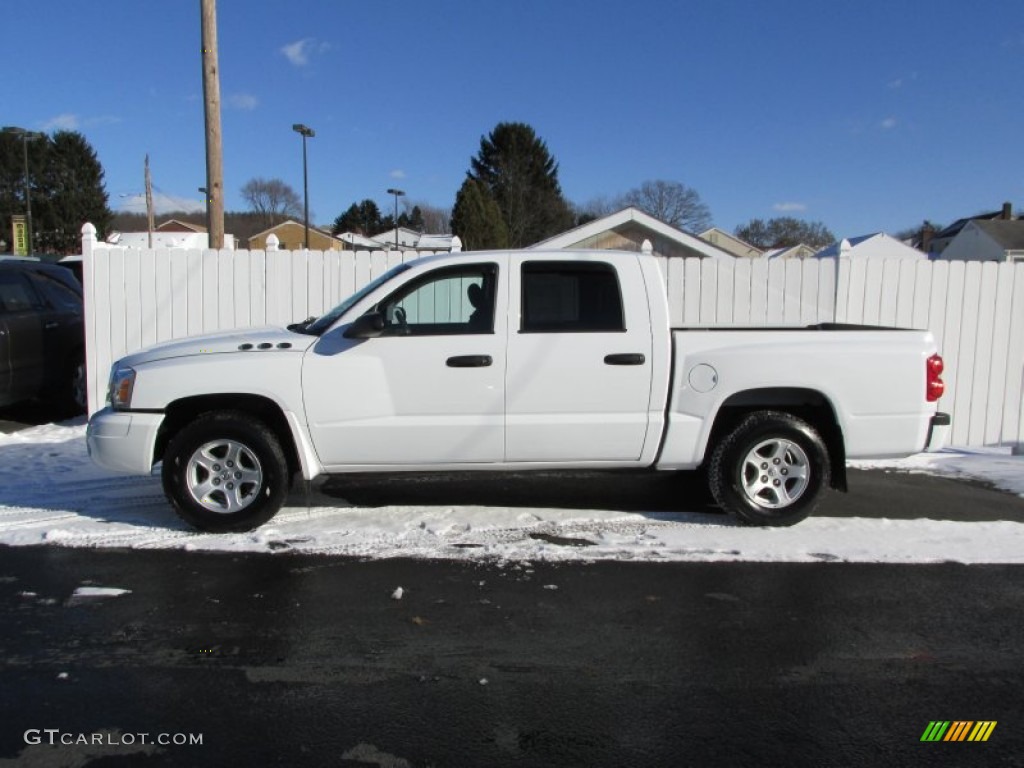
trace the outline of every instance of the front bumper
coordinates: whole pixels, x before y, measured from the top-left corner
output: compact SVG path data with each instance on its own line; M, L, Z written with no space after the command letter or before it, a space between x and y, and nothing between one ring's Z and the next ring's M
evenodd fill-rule
M951 430L951 418L949 414L941 412L937 412L932 418L929 427L925 450L927 452L936 452L941 450L947 446L949 442Z
M87 430L87 446L89 454L95 463L111 470L136 474L150 474L154 460L154 449L159 428L164 418L164 414L116 411L108 407L94 414L90 419Z

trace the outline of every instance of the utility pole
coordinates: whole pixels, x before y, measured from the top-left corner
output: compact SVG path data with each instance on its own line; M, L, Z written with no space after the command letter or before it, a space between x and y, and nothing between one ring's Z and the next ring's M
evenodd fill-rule
M223 163L220 106L220 97L216 18L216 0L200 0L202 23L202 52L207 178L207 216L209 223L209 248L222 249L224 245Z
M152 251L153 245L153 232L155 227L151 177L149 166L149 157L147 152L145 159L144 177L145 185L145 198L147 214L148 238L148 248Z

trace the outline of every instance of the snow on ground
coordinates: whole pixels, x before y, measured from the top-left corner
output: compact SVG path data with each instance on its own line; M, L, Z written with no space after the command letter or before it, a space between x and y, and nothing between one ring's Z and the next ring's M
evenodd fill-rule
M417 506L359 507L313 492L308 503L303 491L297 492L272 521L255 531L242 534L202 534L180 522L164 498L157 475L138 477L113 474L93 465L86 452L83 421L32 427L0 438L0 546L56 545L73 547L317 553L376 558L400 556L511 561L547 560L888 562L1024 563L1024 524L1015 522L969 522L813 517L791 528L765 529L741 527L724 516L711 514L465 506ZM1024 497L1024 458L999 449L949 451L887 462L851 462L855 467L892 469L982 480Z

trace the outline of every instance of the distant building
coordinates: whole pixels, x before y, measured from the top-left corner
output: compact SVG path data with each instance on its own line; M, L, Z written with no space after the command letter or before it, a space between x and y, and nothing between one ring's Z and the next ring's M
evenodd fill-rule
M937 258L943 260L987 261L1024 261L1024 220L970 220L958 233Z
M170 219L156 226L152 234L148 232L114 232L106 238L106 243L118 247L145 249L151 247L155 249L207 249L209 245L209 237L205 227L174 219ZM229 250L234 250L236 246L235 237L230 234L225 234L224 247Z
M927 258L926 254L884 233L876 233L868 235L841 240L815 253L814 257L819 259L830 258L883 258L923 260Z
M715 226L699 234L700 238L730 253L737 258L758 258L765 254L763 250Z
M958 219L948 226L933 234L926 246L922 244L922 249L929 253L933 259L942 255L945 250L970 222L983 221L1011 221L1015 220L1010 202L1005 202L1000 210Z
M290 219L249 237L248 246L250 250L265 250L268 237L273 234L278 238L280 250L303 250L305 246L305 225ZM328 233L310 226L309 233L309 242L310 250L326 251L343 249L342 241Z
M398 227L397 232L397 247L404 251L427 251L431 252L444 251L451 251L454 236L450 234L426 234L404 227ZM396 228L391 228L369 238L384 249L396 249Z
M770 249L764 252L763 258L768 259L796 259L813 258L817 252L814 248L802 243L793 246Z
M693 257L729 260L736 258L731 253L698 237L675 228L631 206L530 246L530 249L584 249L640 251L644 240L650 240L656 255L671 257Z

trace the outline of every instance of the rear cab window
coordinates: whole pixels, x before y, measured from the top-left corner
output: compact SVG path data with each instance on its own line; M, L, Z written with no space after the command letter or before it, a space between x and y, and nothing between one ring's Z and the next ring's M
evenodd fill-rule
M535 333L625 332L626 328L623 310L622 295L617 272L611 264L601 262L527 261L522 266L522 310L520 333Z

